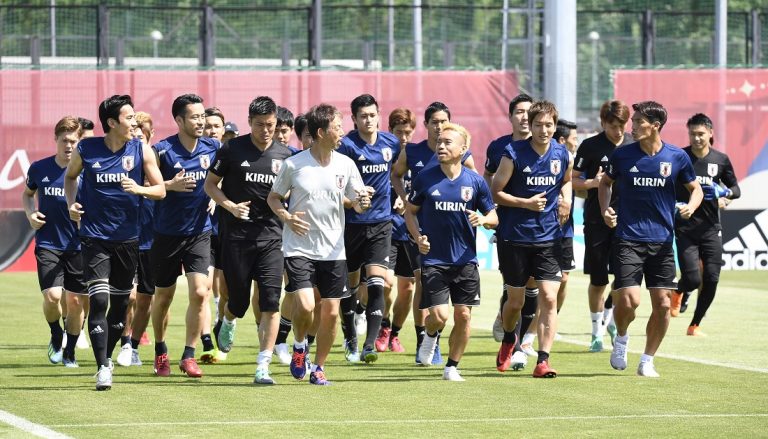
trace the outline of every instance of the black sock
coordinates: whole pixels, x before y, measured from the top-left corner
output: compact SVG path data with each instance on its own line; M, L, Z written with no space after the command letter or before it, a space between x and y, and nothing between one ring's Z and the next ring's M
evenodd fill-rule
M341 299L340 305L341 323L342 332L345 340L356 340L356 331L354 323L355 308L357 300L354 294L353 294L348 297ZM358 287L354 287L351 290L356 292Z
M307 335L307 342L308 346L311 346L314 342L316 338L316 336L314 335Z
M74 356L75 349L79 335L69 334L71 333L67 332L67 343L64 349L64 354L66 358L73 358Z
M391 328L392 325L390 319L385 317L385 318L382 319L381 326L383 328Z
M548 360L549 358L549 353L544 351L538 351L537 365L538 364Z
M214 326L213 331L215 341L218 347L218 337L223 321L224 320L220 318Z
M422 344L423 340L426 330L425 326L415 326L415 330L417 338L417 346L419 346Z
M605 309L609 309L613 308L613 304L612 295L609 293L604 303L604 307Z
M401 327L400 326L392 325L391 330L390 339L399 336L399 332L401 329Z
M457 361L455 361L449 358L446 363L446 367L458 367L459 362Z
M385 304L384 293L385 280L381 277L377 276L373 276L367 279L368 298L368 302L366 310L367 326L367 331L364 346L373 349L374 343L380 329L383 318L383 309Z
M521 312L521 317L520 321L521 325L520 330L521 335L526 333L531 323L535 317L536 311L538 304L538 288L531 288L533 289L526 288L524 302Z
M159 356L165 354L168 352L166 343L163 341L156 341L155 346L155 356Z
M691 323L691 325L700 325L706 313L713 301L715 296L718 282L704 281L698 296L696 307Z
M214 349L214 346L210 333L208 334L202 334L200 338L203 346L203 350L206 351L210 351Z
M292 328L292 322L288 319L281 316L279 326L278 332L275 344L282 344L287 343L287 338Z
M51 342L53 345L55 351L58 351L62 349L63 338L64 332L60 323L58 319L52 322L48 322L50 328L51 338Z
M130 336L121 336L120 339L120 346L131 343L130 342Z
M185 346L184 349L181 360L184 360L190 358L194 358L195 354L195 347Z
M366 306L361 303L363 302L357 301L355 309L355 313L360 314L361 314L365 313L366 307Z
M107 357L106 353L108 325L107 324L106 314L109 298L109 286L104 282L93 282L88 287L90 302L90 309L88 317L88 329L97 369L101 366L107 366Z
M692 296L692 292L684 292L683 295L681 303L681 307L687 307L691 296Z
M516 342L517 336L515 332L516 331L504 331L504 334L503 343L509 344L513 344Z
M131 339L130 341L132 349L136 350L137 349L138 349L140 344L140 340L135 339L131 337Z
M109 328L107 340L107 357L111 358L113 352L118 342L121 338L124 328L124 323L130 298L130 294L121 294L110 286L110 294L109 298L110 304L106 317Z

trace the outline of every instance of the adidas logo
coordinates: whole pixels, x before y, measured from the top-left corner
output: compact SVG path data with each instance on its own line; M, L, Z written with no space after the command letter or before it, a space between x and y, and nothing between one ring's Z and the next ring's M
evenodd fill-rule
M364 157L365 156L361 154L358 159L358 161L364 161L367 159Z
M381 310L375 310L370 313L371 316L383 316L383 314Z
M417 167L422 167L425 165L421 162L423 161L419 161L414 165Z
M765 239L768 238L768 210L764 210L755 216L753 221L740 229L737 236L723 243L723 265L722 269L727 270L764 270L768 269L768 244Z
M629 171L631 173L637 173L640 171L635 167L637 166L633 166Z
M180 162L176 162L174 166L174 168L179 169L183 168L182 167L182 164L181 166Z
M479 294L477 294L474 300L478 300L479 302L480 298Z
M433 196L440 196L441 194L438 189L436 189L430 194Z
M608 157L604 155L601 160L601 162L607 162L609 161Z
M43 178L42 181L43 183L47 183L51 181L49 179L47 176Z
M97 325L94 329L90 331L90 334L100 334L104 333L103 329L99 326L101 325Z
M530 173L532 172L529 166L526 166L523 170L524 173Z
M98 162L96 162L93 166L94 169L100 169L101 167L100 163Z
M247 160L243 162L242 162L240 166L243 167L250 167L250 166Z
M384 260L384 262L389 262L390 260L389 256L386 256Z

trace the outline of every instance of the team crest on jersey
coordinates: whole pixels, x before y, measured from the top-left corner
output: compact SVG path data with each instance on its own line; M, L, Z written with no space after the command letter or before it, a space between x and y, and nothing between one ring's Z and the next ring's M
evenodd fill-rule
M345 179L344 175L336 175L336 185L338 189L343 189L345 185Z
M467 202L471 200L473 195L473 187L463 186L461 188L461 197L463 201Z
M389 162L392 160L392 149L387 147L388 148L383 148L381 151L384 161Z
M272 159L271 164L271 169L274 174L278 174L281 168L283 161L279 159Z
M135 165L133 156L125 156L123 157L122 158L122 165L123 169L127 171L131 171L134 167Z
M714 163L709 163L707 169L707 174L711 177L716 177L718 173L718 164Z
M551 160L550 163L550 169L552 174L555 175L559 175L559 174L561 170L561 161L559 160Z
M202 155L199 157L200 163L200 165L202 168L207 170L210 166L210 159L209 155L205 154L206 155Z
M672 167L672 163L670 162L661 162L660 165L660 175L665 178L670 176L671 175Z

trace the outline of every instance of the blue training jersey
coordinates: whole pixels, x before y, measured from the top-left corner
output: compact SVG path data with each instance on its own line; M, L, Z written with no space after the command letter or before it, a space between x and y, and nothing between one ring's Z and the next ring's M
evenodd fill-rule
M127 193L122 188L121 182L123 178L129 178L141 185L143 181L143 143L136 138L129 140L118 152L112 152L106 145L103 137L93 137L80 141L77 147L82 160L83 169L81 189L79 193L84 212L80 227L80 236L110 241L121 242L138 239L138 226L139 196Z
M676 181L682 184L693 182L696 178L692 163L685 151L673 145L663 143L660 151L651 157L641 149L639 141L615 150L609 161L607 175L615 181L614 187L618 186L621 196L618 203L616 237L630 241L664 243L672 241L674 232L675 188Z
M147 198L141 197L139 204L139 251L147 251L151 249L154 238L154 213L156 206L156 201Z
M157 203L155 214L155 231L161 234L179 236L189 236L199 234L211 230L212 226L207 210L210 199L204 190L204 183L209 168L214 161L219 144L217 140L206 137L198 138L194 151L190 152L181 143L178 135L173 135L154 145L159 157L159 168L165 181L173 179L175 175L183 169L186 176L192 175L196 183L195 188L190 192L167 191L165 199Z
M66 172L66 167L62 168L55 162L55 155L33 163L30 167L27 174L26 185L30 190L36 191L38 200L38 211L44 215L45 224L39 229L35 231L35 239L36 247L64 251L75 251L80 250L80 243L77 233L77 224L70 219L64 189L64 179Z
M393 212L392 219L392 241L407 241L411 240L405 221L404 216ZM410 194L412 190L412 182L410 169L408 170L403 177L404 191L405 189L406 194Z
M477 263L476 248L476 228L470 224L466 210L479 211L485 214L495 208L489 189L483 178L476 173L463 168L459 177L452 181L444 174L441 167L437 166L422 171L413 181L413 190L409 199L412 204L421 207L420 212L423 219L420 223L422 233L428 237L431 246L428 254L422 256L422 265L464 265L470 263Z
M488 173L495 174L497 171L507 145L513 142L512 135L504 135L492 141L489 145L486 152L486 156L485 169Z
M362 213L358 213L351 209L346 209L346 222L351 223L370 224L388 221L392 218L390 170L392 165L399 154L400 144L398 139L390 133L379 131L374 145L367 144L360 136L358 131L352 131L343 138L340 146L337 151L349 157L354 161L363 180L364 185L373 187L375 192L371 200L371 207Z
M574 238L574 221L573 217L574 209L575 194L575 190L572 190L571 204L570 213L568 219L565 224L561 226L563 238ZM569 151L569 156L571 161L575 160L575 155Z
M411 178L414 179L418 176L421 171L439 165L436 153L429 148L428 144L428 140L424 140L418 143L409 143L405 146L407 167L411 172ZM461 160L462 164L471 156L471 152L468 149Z
M515 197L528 198L544 191L547 202L544 211L536 212L520 207L505 207L506 212L501 219L497 232L500 240L527 245L547 243L563 237L558 217L558 197L571 159L566 148L552 139L546 152L540 156L533 148L528 140L514 141L505 149L504 156L512 160L514 168L513 173L504 190Z

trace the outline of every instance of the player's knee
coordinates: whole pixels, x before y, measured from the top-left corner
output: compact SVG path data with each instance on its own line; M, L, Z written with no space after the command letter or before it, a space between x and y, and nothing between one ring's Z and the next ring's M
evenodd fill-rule
M461 307L456 307L454 310L454 319L456 326L468 326L471 319L471 308L463 306Z
M57 288L52 288L45 291L43 295L44 305L47 306L56 306L59 302L61 298L61 290Z
M260 290L259 300L258 303L259 307L262 312L278 312L280 307L280 288L279 287L275 288L264 288Z

